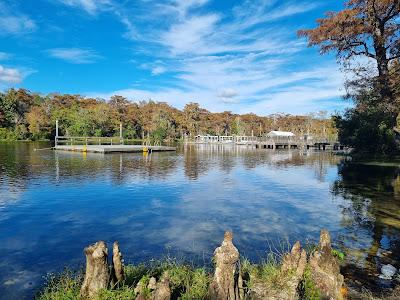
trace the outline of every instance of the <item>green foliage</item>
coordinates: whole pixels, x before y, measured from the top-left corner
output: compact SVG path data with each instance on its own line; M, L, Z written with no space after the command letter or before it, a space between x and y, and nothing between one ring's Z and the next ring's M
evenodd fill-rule
M175 295L179 295L180 299L192 300L197 299L205 299L208 291L208 286L210 282L210 276L205 268L195 268L189 264L177 260L173 258L168 257L162 260L153 262L150 273L154 276L158 278L165 272L168 272L172 293Z
M245 126L239 117L237 117L234 121L231 126L231 133L235 135L245 135Z
M17 125L15 129L7 128L0 128L0 140L6 140L10 141L23 140L28 138L28 136L26 128L24 125Z
M159 142L159 143L163 141L167 136L167 129L163 127L159 126L160 127L157 127L155 131L152 132L152 138L153 142Z
M301 135L305 128L314 136L320 136L335 133L332 122L327 119L322 120L319 116L303 116L277 115L261 117L254 114L238 115L230 112L212 113L201 107L196 103L188 103L182 111L163 102L145 101L138 103L131 102L120 96L113 96L107 103L105 100L85 98L79 95L59 94L50 94L46 96L35 94L23 89L11 89L5 92L0 92L0 128L5 128L8 132L0 131L0 139L52 139L55 134L55 121L59 119L60 135L79 136L119 136L119 125L123 124L123 138L134 139L150 136L151 142L177 141L185 134L193 137L198 134L227 135L239 134L237 135L250 134L261 135L274 129L279 128Z
M139 280L139 285L141 285L142 289L141 294L146 298L150 296L151 292L151 291L148 287L150 280L150 275L146 274Z
M133 289L128 286L125 286L125 285L120 288L114 290L112 289L106 289L102 290L98 296L97 295L96 300L130 300L135 299L136 294Z
M332 249L331 254L332 252L332 255L338 258L341 262L344 261L345 257L345 253L341 252L340 250Z
M343 116L335 116L335 124L339 131L339 139L342 144L352 147L360 154L378 154L389 155L394 154L397 150L395 139L394 124L395 126L395 117L391 114L382 111L373 107L371 107L366 110L349 109Z
M288 274L282 274L280 271L280 263L277 257L271 253L267 255L267 258L262 260L260 264L253 264L247 259L243 259L241 262L241 270L243 278L247 287L251 288L256 282L261 281L268 285L276 287L283 287L285 283L282 279Z
M152 292L148 287L149 282L151 277L155 277L158 281L163 273L167 272L170 279L170 287L175 298L186 300L198 300L206 298L211 277L205 268L194 268L187 264L169 258L158 261L151 261L150 264L130 265L125 266L125 281L117 287L102 290L96 299L98 300L115 299L121 300L130 299L135 299L136 295L134 289L139 283L142 287L141 294L145 297L150 297ZM79 299L80 288L83 279L82 272L76 273L66 270L58 275L50 274L47 278L45 286L41 292L36 297L37 300L66 300Z
M269 254L266 260L261 260L263 261L259 264L257 269L259 278L261 278L269 281L274 284L279 284L280 270L280 264L277 259L274 255Z
M307 266L304 272L302 281L301 282L300 290L301 294L301 298L307 300L319 300L321 297L321 293L319 289L314 282L311 276L311 271L309 266Z
M137 265L128 265L124 267L125 277L125 284L129 286L136 286L142 277L148 275L148 266L147 268L144 264L141 264Z
M10 138L11 133L10 132L7 128L0 128L0 140L9 140Z
M181 298L183 300L206 299L208 291L208 287L210 282L210 277L208 273L207 273L205 269L199 268L201 269L195 269L194 271L190 272L190 276L189 281L185 288L185 291L182 293Z

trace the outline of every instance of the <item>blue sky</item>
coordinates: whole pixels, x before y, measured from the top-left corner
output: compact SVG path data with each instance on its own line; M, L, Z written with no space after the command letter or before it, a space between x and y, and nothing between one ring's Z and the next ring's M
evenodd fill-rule
M340 98L343 93L343 77L333 55L320 56L317 48L307 48L306 41L295 36L298 29L315 27L315 18L322 17L325 11L341 9L341 1L281 0L255 0L233 1L210 0L21 0L0 0L0 90L20 86L39 93L60 92L107 98L114 94L123 95L133 101L146 100L165 101L181 109L187 102L197 102L211 111L253 112L262 115L280 112L299 114L324 110L330 111L341 110L349 104Z

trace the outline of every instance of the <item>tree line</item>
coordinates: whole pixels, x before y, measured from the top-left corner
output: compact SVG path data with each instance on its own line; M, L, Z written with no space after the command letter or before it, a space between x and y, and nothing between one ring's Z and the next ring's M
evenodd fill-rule
M249 135L260 136L272 130L278 130L291 131L297 135L310 135L330 138L335 137L336 131L332 119L323 111L305 116L282 114L276 114L265 116L258 116L252 113L240 115L228 111L213 113L203 108L197 103L187 103L182 111L164 102L147 101L133 102L121 96L116 95L107 100L84 97L80 95L60 94L41 95L24 89L10 89L0 94L0 139L30 139L34 140L51 139L55 136L55 121L59 120L60 135L73 136L118 136L120 123L122 122L124 138L133 139L149 138L159 141L172 141L181 139L185 135L193 137L198 134L223 135Z

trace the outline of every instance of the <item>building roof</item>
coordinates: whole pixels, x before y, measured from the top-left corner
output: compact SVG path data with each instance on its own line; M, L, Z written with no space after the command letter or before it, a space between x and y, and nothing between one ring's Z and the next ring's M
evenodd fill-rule
M291 132L283 131L272 131L268 133L267 136L277 136L288 137L292 137L296 135Z

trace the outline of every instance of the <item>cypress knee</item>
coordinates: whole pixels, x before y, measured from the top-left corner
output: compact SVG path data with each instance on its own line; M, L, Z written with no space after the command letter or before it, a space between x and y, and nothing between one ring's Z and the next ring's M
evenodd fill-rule
M323 298L339 300L343 299L342 290L344 279L340 272L340 268L338 260L332 253L330 234L327 230L322 230L320 234L320 239L318 247L318 250L313 253L310 258L309 263L311 270L311 276L314 282L321 292Z
M225 232L224 239L220 247L216 248L214 252L214 259L216 266L215 270L214 277L210 286L209 295L211 300L234 300L238 294L236 290L238 286L235 280L235 273L237 273L237 267L239 259L239 253L236 247L232 244L233 234L230 232Z
M100 290L107 288L109 280L109 269L107 259L108 252L106 244L103 240L89 246L84 249L84 252L86 256L86 271L83 283L81 289L81 298L93 298L98 294Z
M113 284L120 282L124 279L124 269L122 261L122 254L121 254L118 241L113 242L113 268L112 270Z

